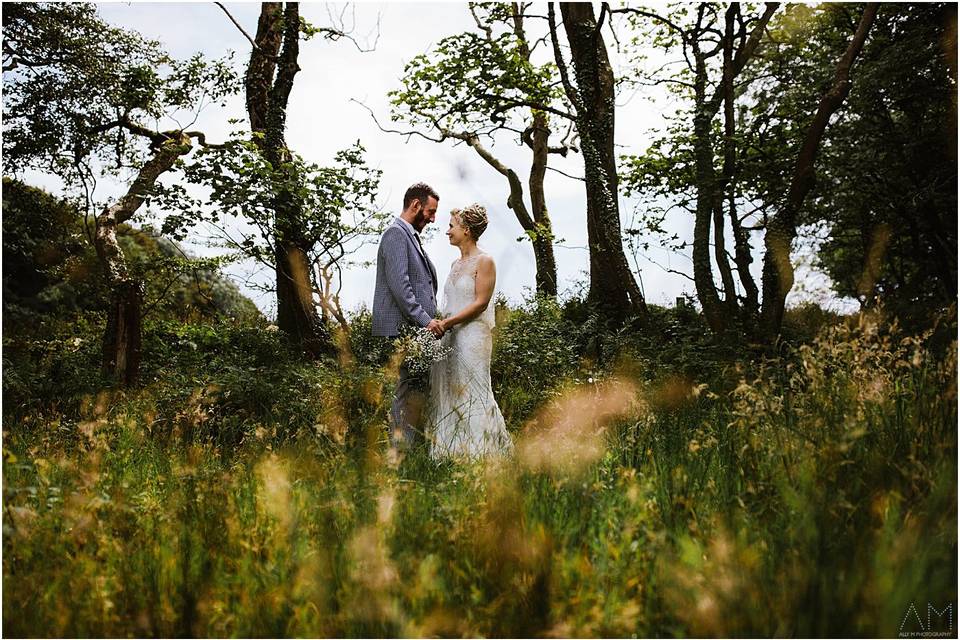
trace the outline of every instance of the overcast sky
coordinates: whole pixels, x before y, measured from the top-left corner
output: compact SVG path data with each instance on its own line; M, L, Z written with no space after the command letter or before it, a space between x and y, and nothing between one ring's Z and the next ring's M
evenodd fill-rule
M405 188L418 180L430 183L441 195L436 227L425 246L444 279L458 253L443 236L451 208L477 202L486 206L492 220L479 246L494 257L498 266L497 290L516 302L534 287L535 270L531 244L516 242L523 230L506 204L507 182L469 148L380 132L367 112L351 98L367 104L385 124L389 111L386 92L399 87L405 63L446 36L475 27L465 3L360 3L347 10L347 23L359 41L372 43L379 23L379 37L374 51L362 52L345 39L335 43L317 37L301 44L298 73L289 102L287 142L308 161L323 165L331 163L336 152L360 141L367 149L367 162L383 171L379 201L387 211L399 213ZM185 57L198 52L218 58L233 50L238 71L244 69L251 45L215 3L100 3L100 15L110 23L135 30L164 44L173 56ZM545 194L558 241L556 252L561 292L586 279L587 259L584 183L548 171ZM646 89L619 96L616 135L619 153L641 153L675 106L660 89ZM648 302L671 305L679 295L695 293L691 281L666 271L665 267L690 272L690 258L657 248L628 258L635 267ZM211 107L202 112L193 128L204 130L209 140L222 140L230 130L228 119L246 117L242 95L236 97L225 108ZM347 311L372 302L375 274L371 268L354 268L345 274L341 302ZM839 301L826 291L826 279L801 268L791 301L813 298L836 309L850 308L850 301ZM525 181L530 161L527 151L505 136L492 150ZM248 263L229 267L227 271L269 317L275 313L273 298L243 284L253 270ZM331 25L331 11L338 16L345 5L302 3L301 14L315 26ZM255 34L260 3L227 3L227 8L250 35ZM551 165L573 176L583 176L582 157L573 153L565 159L551 155ZM686 239L692 235L692 218L676 215L669 224ZM32 172L25 179L57 193L57 181ZM105 198L121 192L122 185L102 181L97 196ZM637 203L621 196L621 216L628 221ZM190 243L189 249L196 254L212 254L212 248ZM362 250L361 257L375 258L375 245ZM615 67L627 64L610 48ZM263 271L252 278L269 282L273 276ZM759 273L759 253L754 265Z

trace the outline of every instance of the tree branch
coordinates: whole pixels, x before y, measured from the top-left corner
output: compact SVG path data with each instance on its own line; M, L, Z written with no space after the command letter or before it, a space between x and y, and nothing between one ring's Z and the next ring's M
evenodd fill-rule
M571 179L577 180L578 181L585 182L585 178L568 174L560 170L550 166L547 166L547 169L553 171Z
M532 100L509 98L493 94L485 93L480 96L486 99L498 101L502 103L502 108L498 108L496 112L504 111L511 108L523 106L550 113L571 120L575 120L575 116L569 113L541 103Z
M227 16L236 27L246 38L254 49L260 50L260 48L254 40L244 29L228 10L221 2L214 2ZM265 53L264 55L275 59L275 57Z
M670 20L655 13L640 9L628 7L609 11L613 14L622 13L627 13L646 17L658 21L676 32L685 42L688 37L686 31Z
M744 45L738 51L732 63L731 78L736 78L741 72L755 51L769 22L779 5L775 2L767 2L764 12L755 25ZM716 111L724 96L723 85L717 87L708 104L710 108Z
M468 6L471 14L478 28L485 33L487 42L493 42L492 28L488 25L484 25L477 14L475 4L471 2ZM516 3L514 3L514 7L516 7Z
M222 149L226 147L226 145L222 143L221 144L209 143L207 142L205 133L198 131L187 131L183 134L189 137L196 138L198 143L205 148Z
M563 58L558 39L555 21L555 13L554 2L548 3L548 21L550 34L554 52L555 59L564 89L574 109L578 114L583 112L583 105L576 91L570 81L566 64Z
M443 142L447 137L435 138L416 130L403 131L392 129L387 129L380 124L373 111L366 105L358 100L351 98L350 101L358 104L364 108L370 115L376 125L382 132L391 133L407 136L408 140L412 136L416 135L433 142ZM443 131L440 127L437 129Z

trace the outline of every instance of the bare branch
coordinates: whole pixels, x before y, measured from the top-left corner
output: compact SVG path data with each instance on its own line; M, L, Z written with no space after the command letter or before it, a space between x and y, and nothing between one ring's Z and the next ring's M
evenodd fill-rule
M627 13L641 16L649 18L659 22L676 32L686 42L688 35L686 31L670 20L658 14L641 9L627 7L609 11L613 14L622 13Z
M447 137L435 138L415 130L403 131L392 129L387 129L380 124L373 111L365 104L355 99L351 98L350 102L355 102L364 108L368 112L378 128L383 132L388 133L392 133L407 136L408 140L412 136L416 135L433 142L443 142Z
M229 11L221 2L214 2L227 16L230 20L246 38L254 49L260 49L254 40L244 29L240 24L232 15Z
M766 30L767 25L780 3L767 2L764 12L755 25L744 45L737 52L732 64L731 77L736 78L741 72L753 54ZM716 110L723 99L723 89L722 85L717 88L708 105L712 109Z
M688 274L677 270L666 267L657 262L648 256L644 254L642 257L652 264L660 268L665 272L670 273L683 277L692 282L696 282L694 278Z
M593 36L594 41L598 37L602 28L608 12L610 8L608 2L601 2L601 8L600 13L597 19L596 25Z
M492 28L488 25L484 25L476 12L476 5L472 2L468 4L469 10L478 28L479 29L484 32L488 41L492 42L493 40ZM515 11L516 9L516 3L514 3Z
M572 85L569 78L568 72L559 43L555 21L555 13L554 2L548 3L548 21L551 40L553 45L555 61L558 68L562 83L569 100L577 113L583 112L583 106L576 91Z
M367 53L375 50L381 33L381 15L378 11L376 26L376 35L372 46L361 45L353 35L353 31L356 27L355 5L351 4L344 5L339 15L334 17L329 4L326 5L328 17L333 27L313 27L313 32L322 34L328 40L335 41L345 39L351 42L360 52ZM351 11L352 23L347 27L345 17L348 7Z
M192 138L196 138L198 143L205 148L223 149L227 146L223 144L207 143L206 136L203 132L197 131L187 131L183 134Z
M585 182L585 178L568 174L560 170L555 168L548 165L546 168L549 170L553 171L571 179L577 180L578 181Z

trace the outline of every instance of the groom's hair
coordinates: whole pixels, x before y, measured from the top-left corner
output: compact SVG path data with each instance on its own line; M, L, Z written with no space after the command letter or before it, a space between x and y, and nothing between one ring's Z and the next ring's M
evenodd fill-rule
M420 182L413 185L408 188L405 193L403 203L403 210L406 210L414 200L419 200L423 206L426 206L428 197L433 197L439 201L439 197L435 190L425 183Z

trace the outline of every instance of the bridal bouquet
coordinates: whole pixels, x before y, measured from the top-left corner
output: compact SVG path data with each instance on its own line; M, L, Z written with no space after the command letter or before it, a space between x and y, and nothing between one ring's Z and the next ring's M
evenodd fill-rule
M434 363L444 361L450 354L452 349L441 342L428 329L408 326L402 330L396 345L398 352L402 354L402 361L413 378L420 379L425 381L429 375L431 367Z

